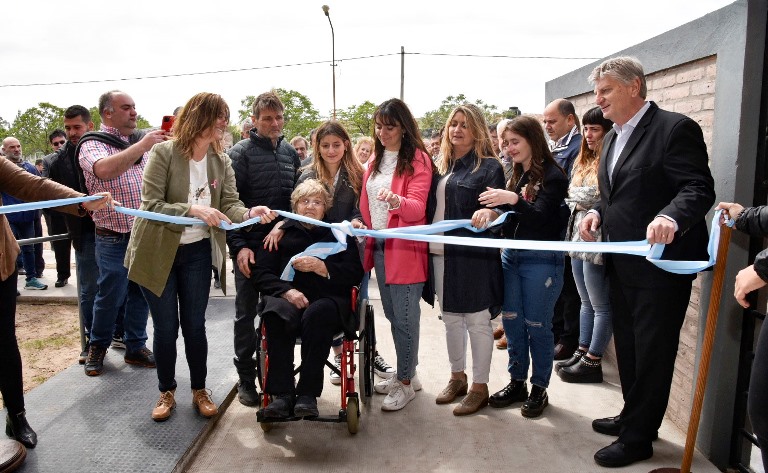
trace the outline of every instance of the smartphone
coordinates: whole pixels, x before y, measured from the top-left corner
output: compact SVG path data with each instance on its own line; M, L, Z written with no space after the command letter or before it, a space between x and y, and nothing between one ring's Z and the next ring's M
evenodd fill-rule
M170 133L175 119L175 116L171 115L167 115L162 118L162 120L161 129L166 132Z

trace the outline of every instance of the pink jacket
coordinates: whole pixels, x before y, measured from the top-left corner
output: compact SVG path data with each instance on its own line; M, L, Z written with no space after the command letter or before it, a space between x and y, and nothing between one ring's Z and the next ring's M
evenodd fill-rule
M395 228L426 224L426 205L432 179L432 169L430 156L418 149L412 163L414 170L413 174L393 175L391 191L400 196L400 208L388 211L387 228ZM428 267L428 243L399 239L386 239L385 247L386 284L408 284L426 282ZM371 227L371 218L366 187L372 168L368 166L364 175L360 203L360 209L366 226ZM365 271L370 271L374 265L373 253L374 249L374 239L369 237L366 243L364 265Z

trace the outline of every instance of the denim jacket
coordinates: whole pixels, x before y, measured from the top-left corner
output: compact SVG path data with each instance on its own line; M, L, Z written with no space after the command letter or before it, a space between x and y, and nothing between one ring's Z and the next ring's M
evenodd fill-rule
M503 298L503 276L499 249L452 245L445 245L444 254L445 266L442 308L448 312L469 313L490 309L492 316L499 314ZM479 168L475 170L477 159L475 153L473 151L456 161L446 184L445 193L445 212L444 219L470 219L476 210L484 208L478 201L478 197L487 187L504 188L504 172L500 161L494 157L481 159ZM444 176L435 174L433 178L427 205L427 222L432 222L437 206L436 193L438 181ZM449 236L487 238L495 236L487 232L475 233L468 230L459 229L445 233ZM430 289L434 295L433 272L430 258Z

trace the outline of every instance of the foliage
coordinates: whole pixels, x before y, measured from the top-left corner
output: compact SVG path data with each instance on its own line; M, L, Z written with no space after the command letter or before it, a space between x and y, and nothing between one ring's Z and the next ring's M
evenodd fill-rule
M337 113L338 120L343 124L352 137L363 136L372 136L374 131L373 116L377 106L368 100L359 105L349 107L345 110L338 110Z
M298 135L308 137L311 130L319 125L321 121L320 115L317 109L315 109L309 98L297 91L278 88L274 91L280 98L284 105L285 109L284 113L285 123L283 133L285 137L289 139ZM257 97L250 95L241 100L241 108L238 112L239 123L252 115L252 105Z
M426 135L430 135L444 127L450 113L456 106L473 103L479 107L483 112L487 123L490 125L504 118L504 114L500 113L495 105L487 104L478 99L474 102L469 101L464 94L446 97L438 108L425 113L423 117L419 120L419 125L422 131Z

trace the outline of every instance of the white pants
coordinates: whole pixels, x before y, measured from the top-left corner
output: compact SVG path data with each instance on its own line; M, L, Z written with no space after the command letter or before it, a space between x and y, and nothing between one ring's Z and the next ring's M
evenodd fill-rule
M480 384L487 384L489 380L490 367L494 341L491 323L491 315L488 309L472 313L457 313L445 311L442 306L444 266L444 257L440 255L431 255L433 261L436 291L442 314L442 318L445 325L448 356L452 372L464 372L466 367L467 338L470 342L472 351L472 382Z

